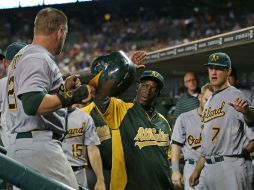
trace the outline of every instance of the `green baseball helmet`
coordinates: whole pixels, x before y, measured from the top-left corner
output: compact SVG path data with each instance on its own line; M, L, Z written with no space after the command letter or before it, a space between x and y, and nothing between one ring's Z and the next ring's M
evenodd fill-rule
M133 81L135 81L136 74L136 70L135 66L125 53L121 51L116 51L118 52L113 52L109 55L101 56L94 60L91 66L91 72L94 76L98 74L98 73L102 71L102 72L99 79L98 80L98 89L100 89L109 96L117 96L119 95L127 89Z

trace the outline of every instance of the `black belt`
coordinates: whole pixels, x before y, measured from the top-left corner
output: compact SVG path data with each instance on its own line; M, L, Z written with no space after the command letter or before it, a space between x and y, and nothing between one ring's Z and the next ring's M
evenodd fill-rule
M206 158L205 159L208 165L209 164L213 164L224 161L224 157L222 156L216 156L218 157L214 157L214 159Z
M196 161L192 159L187 159L186 162L187 162L191 165L195 165Z
M32 133L31 131L27 132L23 132L17 133L16 139L29 138L33 138ZM60 139L60 135L53 133L52 139L59 140Z
M82 169L86 167L84 166L71 166L73 171L74 171L74 172Z

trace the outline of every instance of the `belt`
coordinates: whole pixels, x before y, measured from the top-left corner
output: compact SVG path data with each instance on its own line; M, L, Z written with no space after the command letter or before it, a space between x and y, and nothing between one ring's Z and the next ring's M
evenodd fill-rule
M27 132L23 132L17 133L16 139L29 138L33 138L32 133L31 131ZM59 140L60 139L60 135L53 133L52 139Z
M222 156L216 156L218 157L206 158L205 159L207 164L213 164L224 161L224 157Z
M189 163L187 164L194 165L196 164L196 161L192 159L188 159L185 161Z
M73 171L74 171L74 172L82 169L86 167L84 166L71 166Z

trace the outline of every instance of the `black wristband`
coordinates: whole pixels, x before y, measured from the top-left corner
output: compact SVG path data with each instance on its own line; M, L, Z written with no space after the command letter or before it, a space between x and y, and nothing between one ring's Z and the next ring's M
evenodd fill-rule
M56 94L59 98L61 102L63 108L64 107L68 107L76 103L81 103L82 100L86 98L89 94L88 90L86 85L81 85L81 86L73 90L71 90L64 92L65 93L60 92Z

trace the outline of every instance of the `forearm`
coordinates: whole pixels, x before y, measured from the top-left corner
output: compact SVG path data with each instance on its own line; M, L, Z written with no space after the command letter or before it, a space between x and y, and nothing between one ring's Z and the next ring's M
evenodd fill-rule
M59 96L46 94L42 100L41 104L40 105L37 110L37 114L44 114L55 111L61 108L62 108L61 102L59 98L57 97Z
M96 175L97 179L97 181L100 180L104 181L103 171L101 158L100 154L99 149L96 145L92 145L94 146L89 146L87 147L88 155L90 162L92 168Z
M172 143L171 152L171 156L172 170L173 172L178 171L179 171L179 162L180 158L181 148L179 145L173 144Z
M254 151L254 140L253 140L249 142L244 148L243 152L248 154Z
M196 172L200 175L201 172L204 166L205 162L205 158L202 156L201 155L197 162L196 166L194 170L194 172Z

